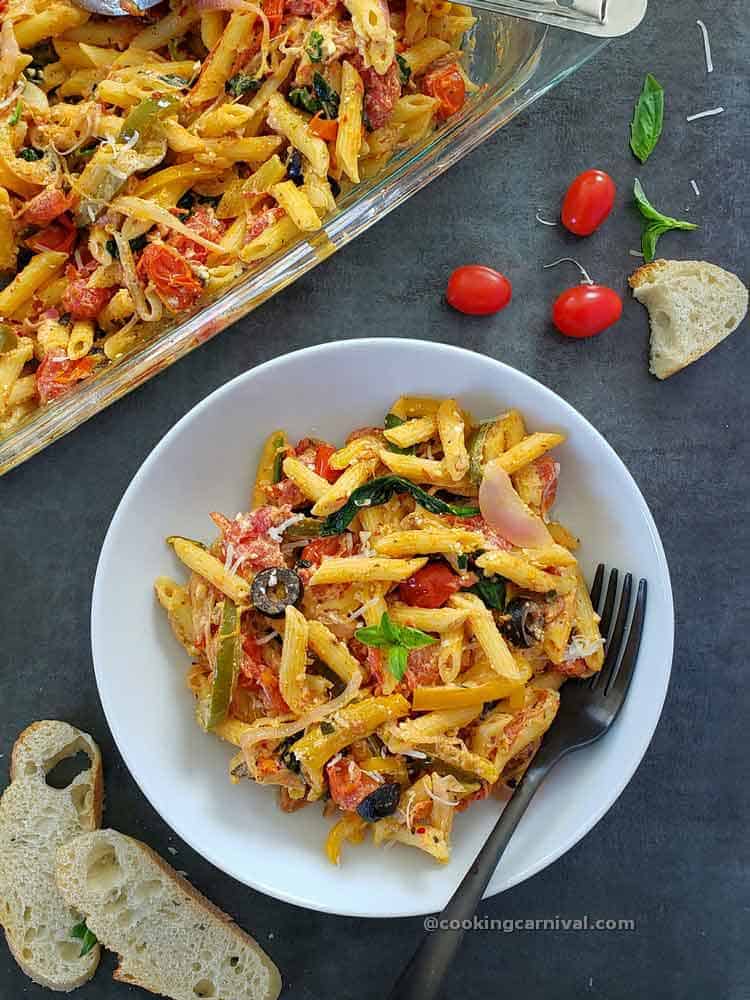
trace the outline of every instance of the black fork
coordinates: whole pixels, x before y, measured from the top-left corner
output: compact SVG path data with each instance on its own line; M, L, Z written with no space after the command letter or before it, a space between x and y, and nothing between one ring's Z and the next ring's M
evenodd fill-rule
M631 681L641 641L646 604L647 584L643 578L639 581L634 602L632 597L633 579L630 573L625 575L616 612L619 572L614 568L610 574L601 612L600 630L605 639L606 656L601 670L591 678L569 681L562 687L559 711L553 724L493 830L468 872L436 922L438 928L424 939L388 996L388 1000L434 1000L438 997L443 979L461 943L465 931L450 929L471 920L502 855L533 796L550 770L565 754L591 744L607 732L620 712ZM594 609L600 606L606 567L601 564L597 568L591 593Z

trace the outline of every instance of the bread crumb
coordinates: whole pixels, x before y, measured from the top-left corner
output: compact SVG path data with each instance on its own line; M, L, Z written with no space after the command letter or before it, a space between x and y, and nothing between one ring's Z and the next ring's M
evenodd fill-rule
M168 846L167 849L170 854L174 856L178 853L177 849L171 846Z

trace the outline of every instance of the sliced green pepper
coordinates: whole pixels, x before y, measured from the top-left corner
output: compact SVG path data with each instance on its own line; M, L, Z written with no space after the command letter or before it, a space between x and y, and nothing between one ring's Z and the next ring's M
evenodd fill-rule
M240 642L240 627L241 615L233 601L225 597L223 604L216 659L216 666L211 682L211 688L207 698L198 704L199 721L205 729L210 730L214 728L226 718L231 701L239 666Z
M172 96L164 96L154 99L149 98L143 100L130 111L121 128L117 141L121 143L131 142L136 135L139 142L147 132L152 128L155 123L177 104L177 99Z
M315 518L309 518L307 517L289 526L284 533L284 540L288 541L304 539L311 537L319 537L324 522Z
M470 461L469 470L469 477L471 482L475 484L480 484L484 473L484 448L487 436L494 422L486 422L481 424L474 433L471 439L469 449L469 457Z
M0 325L0 354L8 352L14 349L18 346L18 336L13 332L9 326L4 325Z
M285 435L282 433L275 438L273 444L276 452L272 468L272 483L276 484L281 480L283 471L283 462L286 455L287 443Z
M406 422L406 421L394 413L390 412L385 415L384 426L386 430L400 426ZM415 447L403 448L388 442L387 447L389 451L399 454L415 454Z

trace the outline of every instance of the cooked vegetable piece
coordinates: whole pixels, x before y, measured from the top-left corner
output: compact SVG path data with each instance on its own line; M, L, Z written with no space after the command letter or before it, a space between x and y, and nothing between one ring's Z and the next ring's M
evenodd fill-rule
M211 730L226 718L233 692L239 668L240 640L240 627L241 615L233 601L225 597L222 608L221 622L219 629L215 669L212 676L210 689L207 699L198 706L199 720L206 730Z
M508 603L506 610L508 618L501 626L501 632L513 645L523 648L527 648L542 640L544 633L544 611L537 602L521 598L515 598Z
M298 604L302 596L303 587L300 577L294 570L277 567L262 570L254 577L251 587L251 600L257 611L274 618L283 616L287 606Z
M356 808L357 813L367 822L376 822L394 813L398 806L401 788L398 781L381 785L362 800Z

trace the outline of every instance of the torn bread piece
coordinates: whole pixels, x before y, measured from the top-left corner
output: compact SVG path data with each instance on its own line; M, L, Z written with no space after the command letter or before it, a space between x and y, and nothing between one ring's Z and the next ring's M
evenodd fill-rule
M193 1000L197 997L215 997L230 1000L277 1000L282 984L277 968L256 942L173 870L166 862L147 846L116 831L105 830L83 835L58 849L56 881L67 903L84 913L88 925L105 947L118 953L120 962L114 978L176 1000Z
M79 910L65 903L56 887L54 869L57 848L84 832L97 829L101 821L103 790L102 766L99 748L90 736L62 721L37 721L21 733L14 746L11 759L11 783L0 798L0 919L12 954L25 973L35 982L52 990L68 992L88 981L97 969L100 948L96 945L81 957L82 943L70 933L83 920ZM47 784L47 775L61 762L82 752L88 757L89 766L60 789Z
M650 370L658 379L665 379L706 354L734 331L745 317L748 307L748 290L737 276L715 265L701 261L677 261L658 260L640 267L629 279L634 297L648 308L651 330Z

